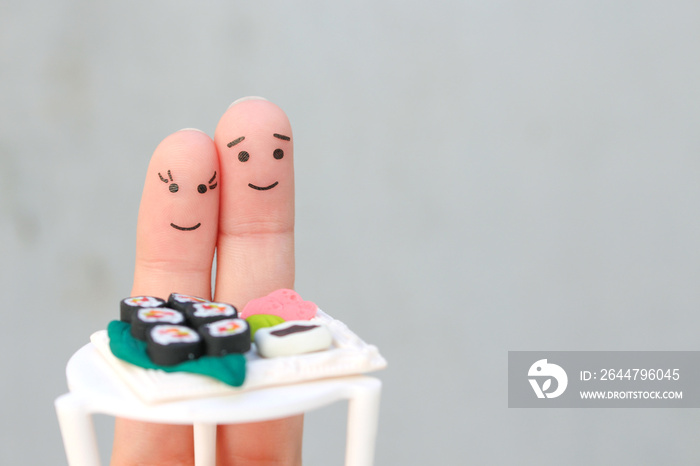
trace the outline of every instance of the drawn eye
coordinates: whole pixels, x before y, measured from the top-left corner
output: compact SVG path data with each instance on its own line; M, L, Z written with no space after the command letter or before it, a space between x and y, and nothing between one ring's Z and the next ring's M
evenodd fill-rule
M158 173L160 180L167 184L168 183L173 181L173 178L170 170L167 171L168 179L164 178L161 174L162 173ZM171 183L169 187L170 192L175 193L178 191L179 187L176 183Z
M244 151L240 151L242 152L239 152L238 157L239 161L244 162L248 161L250 156L248 152Z
M211 178L208 182L209 185L208 189L212 190L216 188L218 183L214 180L216 180L217 173L215 171L213 175ZM207 190L207 186L204 184L200 184L197 188L198 192L204 194Z
M283 150L278 148L273 153L273 157L278 160L283 158L284 154Z

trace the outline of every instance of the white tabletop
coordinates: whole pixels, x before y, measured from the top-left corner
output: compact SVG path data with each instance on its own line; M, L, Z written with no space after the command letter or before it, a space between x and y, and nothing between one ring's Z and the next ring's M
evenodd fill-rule
M364 376L349 376L239 392L232 388L229 395L184 400L153 404L147 404L140 400L129 386L125 384L109 365L93 344L89 343L76 352L68 363L66 370L68 383L71 393L78 395L88 404L88 410L118 416L155 422L191 424L196 423L213 423L220 424L259 421L289 416L318 408L337 400L349 397L347 392L354 386L380 385L377 379Z

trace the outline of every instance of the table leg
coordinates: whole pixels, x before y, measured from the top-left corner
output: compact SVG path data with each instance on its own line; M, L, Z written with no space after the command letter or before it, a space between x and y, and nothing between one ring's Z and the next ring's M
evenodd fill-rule
M193 425L194 435L194 444L195 466L216 466L216 442L217 424L200 423L196 423Z
M351 389L351 395L349 399L345 466L373 466L375 440L378 428L379 406L381 390L381 383L378 379L370 378L364 378L356 383Z
M69 466L100 466L98 446L91 413L86 409L84 404L76 395L69 393L59 397L54 401Z

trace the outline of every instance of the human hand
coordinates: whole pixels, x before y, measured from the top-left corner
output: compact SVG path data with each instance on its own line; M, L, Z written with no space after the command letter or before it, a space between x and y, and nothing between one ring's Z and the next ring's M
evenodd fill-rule
M188 129L169 135L156 149L148 168L138 217L135 272L131 296L147 295L165 298L173 291L212 299L211 281L214 252L217 258L214 300L233 304L240 310L249 301L281 288L294 288L294 194L293 143L291 127L285 113L272 103L260 98L246 98L235 102L223 115L216 128L214 140L201 131ZM302 415L290 418L258 423L219 426L217 430L217 465L301 464ZM194 462L192 426L163 425L119 418L116 423L112 465L188 465Z

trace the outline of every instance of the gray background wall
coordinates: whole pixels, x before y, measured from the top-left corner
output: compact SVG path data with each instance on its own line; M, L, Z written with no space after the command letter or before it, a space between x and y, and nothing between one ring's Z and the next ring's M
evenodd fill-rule
M697 350L700 321L700 215L700 130L700 8L696 2L397 1L307 2L48 1L20 2L0 0L0 289L3 305L0 464L66 464L52 403L65 389L64 366L70 355L115 316L117 301L130 292L138 202L150 154L163 137L183 127L199 127L211 135L227 104L244 95L263 95L286 109L295 130L297 170L297 289L379 348L391 365L379 375L385 384L376 460L378 465L471 464L674 464L700 462L700 416L696 410L516 410L507 408L507 350ZM344 439L344 405L309 414L306 435L306 465L341 464ZM99 418L102 447L109 448L111 422Z

